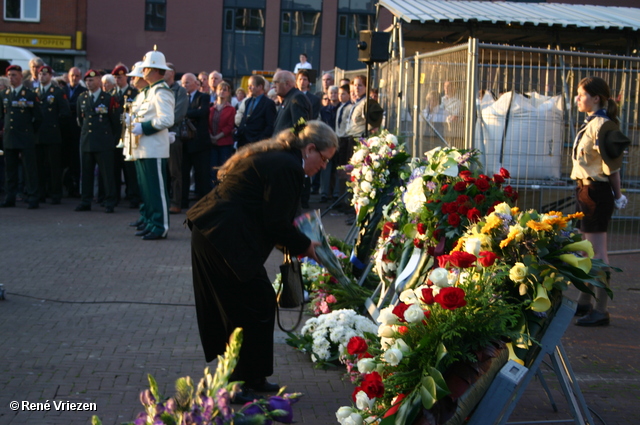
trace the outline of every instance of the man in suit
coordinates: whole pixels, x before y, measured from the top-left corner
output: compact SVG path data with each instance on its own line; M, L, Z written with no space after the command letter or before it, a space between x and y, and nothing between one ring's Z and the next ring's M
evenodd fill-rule
M48 188L52 204L60 204L62 195L61 147L62 143L61 130L61 123L70 117L70 109L66 97L60 88L51 83L53 72L51 66L41 66L38 73L39 86L36 90L40 102L43 119L36 144L40 197L41 202L45 200Z
M66 126L67 132L67 136L63 141L62 146L63 170L66 170L63 183L72 197L80 197L79 191L80 185L80 149L79 145L80 135L80 127L78 126L77 107L77 101L81 94L87 90L81 83L82 77L80 69L76 67L73 67L68 71L69 85L64 88L65 94L69 103L71 114Z
M5 90L0 96L1 105L0 110L0 120L4 120L4 126L3 145L5 161L5 179L6 197L0 207L15 207L18 184L18 168L21 160L25 177L25 193L28 203L28 209L38 208L39 202L36 155L36 146L37 132L42 120L42 114L37 96L33 91L22 84L23 76L21 67L17 65L10 65L6 72L11 87Z
M291 72L282 70L275 73L272 83L280 100L280 105L278 111L273 134L276 134L282 130L291 128L302 118L308 121L312 118L312 107L308 97L295 87L295 76Z
M183 140L182 177L183 175L181 208L189 209L190 172L193 167L194 172L195 186L197 199L201 198L208 193L210 188L209 169L209 161L211 146L209 134L209 106L210 98L209 94L198 91L198 83L194 74L186 73L181 80L189 98L186 117L190 119L196 129L196 136L190 140Z
M318 119L320 110L322 106L321 103L321 98L313 94L309 91L310 85L310 76L308 70L303 69L298 72L296 76L296 82L297 88L307 96L312 106L312 119Z
M81 202L74 211L90 211L93 197L94 181L94 171L97 163L101 177L105 190L104 204L106 213L113 213L116 202L116 193L114 176L114 162L115 136L120 130L120 121L119 106L116 99L109 94L101 90L101 77L98 71L90 70L83 77L88 90L79 97L77 105L78 124L81 128L80 146L81 154L82 185L81 190Z
M217 71L212 71L208 77L208 83L210 90L210 105L216 103L217 95L217 87L220 82L222 82L223 78L222 74Z
M276 117L276 108L275 103L265 95L265 82L264 78L258 75L254 75L249 78L248 88L252 96L246 100L245 104L244 113L236 134L236 140L239 148L249 143L256 142L271 137L273 130Z
M169 214L181 214L182 193L183 182L182 171L183 145L180 133L180 125L184 119L189 105L189 98L185 89L180 82L175 81L175 66L171 63L166 63L170 69L165 72L165 81L174 94L175 101L174 114L174 125L169 128L169 132L175 134L175 140L170 146L169 166L171 195Z
M115 148L114 155L114 172L117 198L119 199L121 191L122 175L124 175L126 197L129 199L129 208L138 208L140 201L140 194L135 166L131 161L124 161L124 155L123 148ZM134 87L129 84L127 75L128 71L124 65L118 65L111 71L116 83L111 93L116 99L122 110L125 106L133 102L139 91ZM126 124L121 122L120 127L121 131L116 133L116 144L119 142L122 134L122 127Z

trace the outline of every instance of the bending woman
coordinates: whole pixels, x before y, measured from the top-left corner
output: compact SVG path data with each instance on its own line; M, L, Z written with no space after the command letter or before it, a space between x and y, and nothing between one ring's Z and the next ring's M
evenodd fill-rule
M618 130L617 106L610 96L610 89L606 82L598 77L588 77L581 80L578 86L577 106L579 111L587 114L585 122L579 130L572 150L573 166L571 176L577 183L576 191L578 210L585 214L579 225L585 239L593 243L594 257L609 263L607 251L607 229L615 207L623 209L627 201L621 190L620 170L622 154L626 145L624 141L616 147L611 145L616 143L604 137L605 130ZM595 288L596 302L593 308L591 304L592 296L586 293L580 293L576 315L585 315L576 321L577 326L601 326L608 325L610 320L607 308L607 292L602 288ZM604 282L608 285L608 271Z
M276 296L264 266L274 246L284 246L294 255L304 255L317 260L315 246L320 245L300 233L292 224L297 212L305 174L311 177L324 168L337 149L338 138L330 127L319 121L311 121L297 134L288 129L267 140L247 145L230 158L218 172L220 183L187 212L187 221L192 231L192 266L198 325L207 363L224 351L230 335L237 326L244 329L244 340L233 379L246 382L242 393L236 396L236 402L252 401L251 394L244 389L258 391L277 391L278 385L267 382L266 377L273 374L273 340L276 306Z

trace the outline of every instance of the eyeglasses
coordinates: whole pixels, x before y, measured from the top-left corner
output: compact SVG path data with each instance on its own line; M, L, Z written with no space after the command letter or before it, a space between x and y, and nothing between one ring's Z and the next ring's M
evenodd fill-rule
M330 158L326 158L318 149L317 151L321 159L325 164L329 162L330 160Z

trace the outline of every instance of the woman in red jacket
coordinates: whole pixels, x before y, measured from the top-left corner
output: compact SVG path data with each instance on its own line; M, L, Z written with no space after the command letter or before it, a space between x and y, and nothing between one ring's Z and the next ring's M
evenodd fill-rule
M234 153L233 142L234 121L236 110L231 104L231 98L232 90L230 84L224 81L218 84L216 103L210 109L210 114L209 129L212 146L210 156L210 160L212 187L217 185L218 181L217 176L217 171L227 160Z

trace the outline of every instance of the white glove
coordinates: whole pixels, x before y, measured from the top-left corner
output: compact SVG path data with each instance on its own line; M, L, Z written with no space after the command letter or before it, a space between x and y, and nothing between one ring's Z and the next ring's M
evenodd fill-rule
M624 209L626 206L628 202L628 200L626 196L625 195L621 195L621 197L617 199L615 199L614 203L616 208L619 209Z
M176 138L176 133L174 132L168 132L169 136L170 145L171 144L173 144L175 142Z
M127 113L125 113L124 118L124 122L127 126L131 125L132 119L132 118L131 114Z
M142 127L142 123L134 123L133 130L132 128L132 133L137 136L141 136L143 133Z

